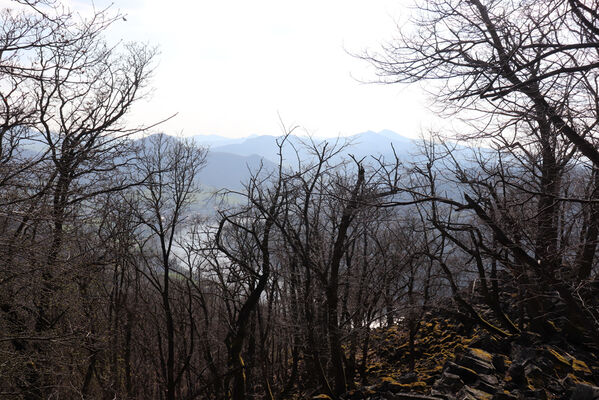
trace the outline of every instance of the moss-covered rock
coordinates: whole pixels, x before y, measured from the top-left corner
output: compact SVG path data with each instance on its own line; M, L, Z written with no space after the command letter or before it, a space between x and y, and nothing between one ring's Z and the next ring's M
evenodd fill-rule
M353 398L387 398L385 393L392 392L395 396L404 393L410 396L433 395L450 399L502 400L529 399L547 400L567 399L577 385L593 386L598 383L593 380L599 376L599 361L591 357L576 345L560 340L554 340L549 344L543 342L544 338L535 333L527 332L509 337L496 337L475 327L467 330L459 328L459 324L446 317L442 318L432 314L421 326L414 339L414 346L410 349L408 331L400 326L386 329L379 329L374 332L366 370L366 377L356 377L356 384L365 380L376 384L370 388L377 394L367 396L361 388Z

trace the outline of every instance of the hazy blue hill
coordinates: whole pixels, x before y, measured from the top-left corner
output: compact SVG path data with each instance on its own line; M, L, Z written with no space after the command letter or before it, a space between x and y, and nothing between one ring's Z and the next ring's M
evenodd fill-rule
M275 168L279 159L277 141L280 137L265 135L235 139L231 139L215 135L200 135L192 137L196 143L210 147L206 165L200 174L199 181L205 186L215 188L240 189L243 183L249 179L250 173L260 168L261 162L266 170L271 170ZM367 131L348 138L352 145L338 156L345 159L350 153L358 158L381 155L389 159L393 157L392 143L398 155L408 158L410 153L416 151L418 141L404 137L394 132L388 130L379 132ZM293 146L285 146L283 155L286 164L293 164L298 159L294 149L298 150L300 159L305 160L310 158L309 152L301 143L310 139L291 135L289 141ZM326 139L331 143L337 139ZM341 142L347 138L340 138ZM319 139L313 139L318 143Z
M357 134L347 138L341 138L341 140L347 139L353 144L342 153L345 158L348 154L352 154L359 158L382 155L387 158L392 157L393 153L392 144L400 157L410 157L411 153L416 152L419 141L414 139L408 138L389 130L385 130L380 132L369 131ZM239 143L232 143L224 145L214 145L211 147L214 151L225 152L246 156L254 155L258 155L274 162L278 161L278 148L276 144L277 137L268 135L263 135L248 138ZM306 141L310 139L291 136L289 140L300 152L300 157L303 159L308 156L308 152L299 145L301 141ZM296 156L292 147L287 146L284 153L284 157L287 161L292 163ZM325 139L332 143L337 139ZM317 143L324 139L314 139Z
M190 138L196 143L200 145L212 147L217 146L221 146L240 143L248 139L248 137L240 138L232 138L216 135L195 135Z
M218 151L209 151L207 158L207 164L202 170L199 175L199 180L202 184L216 188L225 188L234 190L239 189L250 177L251 172L256 171L262 166L267 171L271 171L276 168L276 164L257 155L252 155L246 156Z
M206 164L197 177L198 181L202 186L217 189L230 189L234 190L242 188L243 183L247 182L253 172L257 171L262 165L265 170L273 170L277 165L260 155L255 154L245 155L235 154L212 149L212 146L207 155ZM146 142L153 136L162 134L154 134L139 140ZM176 137L165 135L170 140L177 140ZM205 143L197 143L205 146Z
M225 152L245 156L258 155L270 160L273 161L277 160L278 154L278 148L276 142L277 136L263 135L261 136L247 138L240 143L235 143L219 146L213 146L212 149L219 152Z
M389 130L385 130L380 132L369 131L357 134L350 137L352 145L346 152L352 154L359 158L373 156L383 156L388 159L393 157L393 147L398 156L402 159L410 158L412 154L418 151L419 140L408 138Z
M210 146L210 150L207 157L207 163L198 178L199 182L209 190L227 189L238 190L262 164L267 172L277 167L279 149L276 142L280 137L266 135L234 139L229 139L213 135L202 135L193 137L198 144ZM352 144L336 157L336 162L348 159L350 154L359 159L364 158L366 162L374 161L372 157L382 157L388 162L394 162L393 148L402 162L408 164L418 159L422 160L424 156L418 156L422 143L420 139L408 138L389 130L384 130L379 132L367 131L345 138L339 138L340 143L347 140ZM295 148L299 153L299 157L304 163L311 158L309 151L300 144L310 139L291 135L289 139L289 145L285 146L283 155L285 164L294 166L298 158ZM467 161L464 157L467 153L462 151L454 154L461 161ZM216 145L220 139L235 140L239 143L228 142L223 145ZM331 144L338 139L327 139ZM312 139L317 142L324 139ZM469 162L465 162L464 166L469 166ZM461 151L465 148L458 146Z

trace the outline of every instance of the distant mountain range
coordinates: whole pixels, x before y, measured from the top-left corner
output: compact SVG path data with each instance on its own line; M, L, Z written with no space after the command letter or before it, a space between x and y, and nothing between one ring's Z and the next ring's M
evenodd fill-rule
M197 135L190 138L196 143L209 148L206 164L197 177L198 181L204 188L204 192L197 202L199 208L214 209L215 203L210 194L222 190L242 190L244 185L259 168L269 171L275 170L279 162L279 149L276 142L282 138L268 135L255 135L239 138L230 138L214 135ZM336 161L348 159L350 155L358 159L372 160L382 158L389 162L393 162L396 156L402 161L409 163L416 160L421 152L422 140L409 138L389 130L384 130L379 132L367 131L347 137L331 138L311 138L291 135L288 139L290 145L284 146L283 162L287 165L294 165L298 160L307 161L313 156L304 144L312 142L317 145L327 141L330 145L348 143L338 155ZM45 148L42 141L34 137L25 144L25 151L32 154L43 152ZM148 137L138 140L145 141Z
M259 168L271 171L275 169L279 162L279 149L276 142L282 138L268 135L255 135L239 138L231 138L215 135L197 135L190 138L196 143L209 148L207 163L198 176L198 180L205 189L206 195L222 189L241 190L243 186ZM327 142L331 145L337 142L342 143L350 143L337 156L338 160L347 159L351 155L358 159L370 159L382 157L388 161L394 161L395 154L403 161L413 161L421 144L421 140L409 138L389 130L384 130L379 132L367 131L347 137L331 138L311 138L291 135L288 139L290 145L285 145L283 157L285 165L294 165L298 159L305 161L312 157L308 148L302 144L312 142L317 145ZM25 152L38 153L44 151L43 140L36 140L35 136L25 144Z
M196 135L191 138L198 144L210 148L207 165L200 174L199 179L205 185L215 188L239 189L249 178L251 173L261 166L266 169L272 169L277 165L279 160L277 141L280 137L264 135L233 139L214 135ZM350 154L359 159L374 157L383 157L388 160L394 160L394 151L400 159L409 160L418 150L419 140L408 138L389 130L384 130L379 132L370 131L364 132L348 137L328 139L312 138L315 143L342 141L346 140L351 144L337 157L344 158ZM283 156L284 162L292 165L298 156L304 160L310 156L309 151L300 144L311 139L292 135L288 140L295 146L285 146Z
M210 194L223 190L230 190L234 191L243 190L244 185L259 168L268 171L275 170L279 162L279 150L277 142L281 137L266 135L256 135L240 138L230 138L214 135L197 135L190 138L196 143L209 148L206 164L197 177L198 181L204 189L202 194L194 201L193 210L211 213L218 207L216 201ZM284 146L283 162L288 165L293 165L298 159L305 161L312 157L308 148L302 144L312 142L317 145L328 142L332 145L338 141L338 144L349 143L337 156L337 161L341 161L351 155L358 159L371 159L382 157L393 162L396 153L399 158L407 161L413 159L413 154L417 153L420 141L402 136L390 130L384 130L380 132L369 131L346 137L328 139L303 137L291 135L288 139L290 145ZM239 196L228 197L228 202L242 201ZM148 140L144 138L139 140Z
M376 156L393 157L393 147L399 157L408 157L418 149L418 140L405 137L389 130L384 130L379 132L369 131L360 133L349 137L339 138L340 141L347 140L352 144L345 150L344 155L351 154L358 158ZM196 143L210 147L212 153L227 153L245 157L256 156L278 164L278 149L276 141L278 137L268 135L254 136L233 139L212 135L197 135L192 138ZM309 140L308 138L291 135L289 141L296 145L301 157L305 157L307 153L306 149L298 146L300 142ZM287 146L283 155L284 159L291 163L297 156L291 146ZM324 141L334 142L338 139L324 139L314 138L314 143L320 143Z
M277 142L281 137L265 135L233 139L210 135L198 135L191 137L196 143L210 148L205 168L200 173L199 180L205 188L207 193L221 189L240 190L258 168L272 171L277 167L279 158ZM312 138L315 144L342 142L349 141L349 145L337 155L339 162L351 155L358 159L374 162L381 158L389 162L394 162L396 156L406 164L425 159L422 153L423 140L405 137L388 129L379 132L367 131L347 137L327 139ZM291 135L288 139L293 146L285 145L283 157L285 164L292 165L299 159L305 161L312 156L301 143L309 142L309 138ZM476 162L469 157L471 151L463 151L468 148L452 142L453 156L465 168L478 168ZM437 188L447 197L462 196L452 183L446 184L440 181ZM214 204L210 200L204 204L207 209L215 209ZM477 148L481 151L488 151L483 148Z

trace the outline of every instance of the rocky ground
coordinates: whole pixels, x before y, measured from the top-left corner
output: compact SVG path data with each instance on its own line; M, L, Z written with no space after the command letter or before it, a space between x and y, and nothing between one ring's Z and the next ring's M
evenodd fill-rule
M573 345L559 336L547 340L533 333L527 332L507 338L496 337L478 328L468 328L441 313L429 313L424 317L415 341L413 370L409 367L410 353L404 328L398 326L376 330L367 376L368 385L358 387L343 396L346 400L368 399L372 400L441 399L450 400L454 399L503 400L531 399L544 400L553 399L594 400L599 398L599 360L581 345Z

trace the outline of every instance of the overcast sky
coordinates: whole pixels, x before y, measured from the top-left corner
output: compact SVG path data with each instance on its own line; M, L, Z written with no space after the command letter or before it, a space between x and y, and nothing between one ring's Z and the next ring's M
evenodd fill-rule
M364 84L359 81L376 79L374 72L366 63L349 55L347 51L357 53L390 40L396 31L396 22L406 17L408 0L329 0L325 1L245 0L196 1L182 0L115 0L113 8L125 14L127 21L119 21L111 30L110 39L137 40L157 45L160 49L159 62L152 82L155 89L151 98L138 104L129 118L132 123L150 122L178 113L174 119L161 126L161 130L170 134L214 134L233 137L255 134L281 134L279 115L287 126L298 125L317 136L349 135L367 130L390 129L408 136L417 136L431 119L425 108L427 103L425 95L416 87ZM100 8L111 3L95 0L95 7ZM74 0L76 7L91 3L85 0Z

